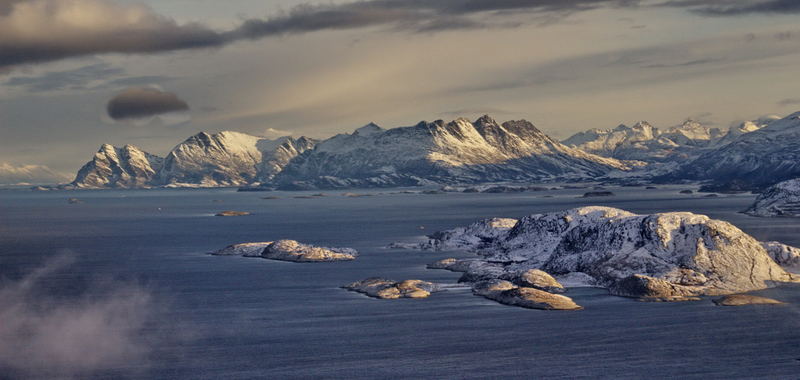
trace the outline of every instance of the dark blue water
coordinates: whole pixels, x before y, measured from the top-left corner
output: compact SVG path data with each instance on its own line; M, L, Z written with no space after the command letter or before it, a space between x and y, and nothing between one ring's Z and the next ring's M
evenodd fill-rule
M473 295L467 290L451 290L420 300L375 300L338 288L346 283L374 276L399 280L412 278L438 282L455 282L459 274L425 269L426 263L465 253L386 250L384 245L493 216L513 217L586 205L608 205L639 213L670 211L693 211L729 221L761 240L777 240L800 247L800 219L758 219L737 213L752 202L751 194L710 198L677 194L678 189L613 188L616 197L584 199L575 198L586 189L516 194L377 194L370 197L348 198L335 193L316 199L292 198L303 193L240 193L230 190L174 190L50 192L0 191L0 272L9 284L61 252L70 252L77 260L70 268L47 277L44 295L66 300L85 292L100 278L138 284L154 294L159 306L145 328L147 355L93 373L95 377L215 379L296 378L800 378L800 286L786 286L758 293L791 303L785 306L717 307L708 301L681 303L643 303L607 295L602 289L573 289L567 294L586 309L578 312L547 312L503 306ZM344 263L300 264L248 258L210 256L205 253L238 242L275 240L283 237L316 244L357 248L361 253L359 260ZM252 216L225 218L211 216L221 210L251 211ZM27 376L31 373L7 368L3 377ZM68 197L82 198L83 204L67 204ZM273 194L282 198L275 200L260 199Z

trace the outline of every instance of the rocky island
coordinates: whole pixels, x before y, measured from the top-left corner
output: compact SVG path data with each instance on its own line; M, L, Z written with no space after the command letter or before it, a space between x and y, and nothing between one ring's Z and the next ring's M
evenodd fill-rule
M502 280L490 280L479 282L474 284L473 289L473 293L506 305L517 306L526 308L546 310L579 310L583 308L576 304L571 298L561 295L554 294L535 288L518 286L508 281Z
M257 242L234 244L212 253L211 255L228 256L258 257L275 260L298 262L322 262L345 261L356 260L358 253L356 250L349 248L341 248L321 247L305 244L292 240L279 240L274 242Z
M482 282L504 280L517 287L526 287L525 278L536 279L543 291L554 290L541 287L541 281L548 279L548 272L556 280L568 281L572 285L597 286L609 289L611 294L648 300L671 301L689 300L706 295L725 295L767 288L781 282L797 282L800 277L788 271L796 262L798 249L774 242L762 243L726 222L695 214L680 212L639 215L615 208L591 206L556 212L530 215L519 220L496 218L479 221L471 225L433 234L427 242L415 246L421 249L461 249L477 253L479 257L468 259L444 259L428 267L447 269L464 273L460 281L473 283L477 288ZM476 289L476 293L483 295L484 291Z
M407 280L400 282L378 278L369 278L364 280L355 282L342 287L345 289L364 294L371 297L383 299L416 298L427 298L430 294L439 290L437 285L429 282L418 280Z
M240 211L222 211L220 212L215 214L215 216L222 217L244 216L251 215L249 212Z
M716 305L721 306L734 306L757 305L777 305L784 304L783 302L769 298L757 296L740 294L730 295L717 299L713 301Z

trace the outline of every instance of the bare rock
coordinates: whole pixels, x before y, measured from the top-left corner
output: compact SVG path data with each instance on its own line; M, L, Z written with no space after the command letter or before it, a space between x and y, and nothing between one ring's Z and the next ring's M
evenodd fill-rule
M223 211L216 214L214 215L216 216L223 217L244 216L250 215L250 213L249 212L237 211Z
M697 300L698 291L682 285L677 285L665 280L637 274L635 274L621 280L609 287L609 291L613 295L636 298L646 301L680 301Z
M230 245L220 250L211 253L212 255L223 256L233 256L256 257L260 257L264 249L273 242L250 242L248 243L243 243Z
M379 278L369 278L364 280L352 283L343 287L345 289L357 292L373 297L383 299L416 298L426 298L433 292L437 291L437 286L429 282L418 280L407 280L400 282Z
M502 280L492 280L475 283L473 287L473 293L506 305L523 307L525 308L547 310L579 310L583 308L576 304L571 298L561 295L554 294L541 290L528 287L519 287L508 281Z
M565 291L565 288L556 279L546 272L538 269L530 269L517 274L512 281L523 287L529 287L542 290L553 293L561 293Z
M349 248L339 248L319 247L301 243L293 240L278 240L265 247L261 253L261 257L269 259L299 262L319 262L342 261L347 261L356 259L357 255L357 251Z
M712 301L719 306L733 306L756 305L769 305L784 304L783 302L773 299L764 297L742 294L736 294L732 295L729 295Z
M612 196L616 195L612 192L608 191L594 191L590 192L586 192L583 196L583 198L600 197L605 197Z

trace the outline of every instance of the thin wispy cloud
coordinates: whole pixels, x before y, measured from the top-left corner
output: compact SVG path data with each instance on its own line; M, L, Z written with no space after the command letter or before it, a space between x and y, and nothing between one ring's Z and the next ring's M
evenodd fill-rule
M793 0L675 0L663 3L664 6L687 8L696 13L708 16L733 16L751 14L783 14L800 13L800 2Z
M776 103L780 106L784 106L782 107L789 106L793 106L800 105L800 98L785 98L787 99L783 99Z

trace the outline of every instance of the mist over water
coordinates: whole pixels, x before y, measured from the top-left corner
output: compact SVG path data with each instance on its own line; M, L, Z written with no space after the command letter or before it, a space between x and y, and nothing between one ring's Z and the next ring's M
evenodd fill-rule
M181 334L166 338L158 335L164 332L178 333L170 321L156 323L159 316L165 312L166 303L153 294L150 289L137 283L98 276L86 282L76 280L71 291L56 290L53 285L70 276L70 270L76 265L76 254L62 253L47 259L38 267L16 279L4 278L0 282L0 374L23 378L61 378L70 379L123 370L130 373L145 373L150 354L156 344L177 339Z
M681 303L644 303L608 295L604 289L570 289L567 295L586 308L578 312L549 312L504 306L460 290L449 290L421 300L380 301L340 289L342 285L372 276L456 283L459 273L424 269L426 264L447 257L467 257L464 252L426 252L384 249L389 242L418 240L424 234L466 224L485 217L514 217L593 204L623 208L632 212L693 211L729 221L760 240L776 240L800 247L800 220L754 218L738 213L754 200L752 195L711 197L678 195L679 186L656 189L612 188L616 196L599 199L578 198L586 189L508 194L394 194L369 191L374 196L351 198L330 191L326 197L294 198L308 193L237 193L231 190L93 191L40 193L19 191L0 192L0 355L0 378L129 378L152 379L345 378L485 378L489 377L612 378L672 377L689 378L794 378L800 369L800 309L800 286L790 285L756 293L788 302L789 306L728 308L714 306L709 300ZM359 249L358 261L321 264L298 264L251 258L210 256L206 253L233 243L293 238L306 243ZM250 211L251 216L226 218L212 216L222 210ZM68 197L78 197L86 203L68 205ZM77 253L65 256L59 253L66 249Z

